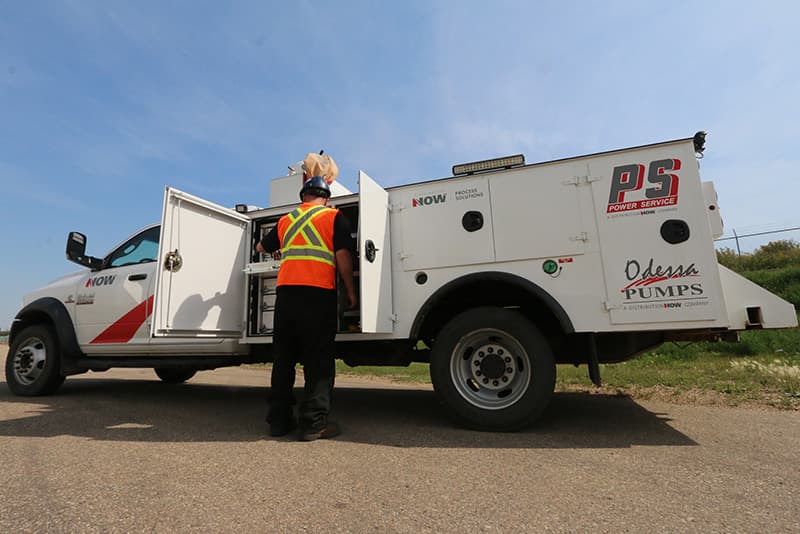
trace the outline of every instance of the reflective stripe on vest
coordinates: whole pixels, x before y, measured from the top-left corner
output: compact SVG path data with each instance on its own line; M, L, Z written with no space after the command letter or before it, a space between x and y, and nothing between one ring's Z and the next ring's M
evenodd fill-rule
M325 262L334 267L334 255L331 249L325 246L322 239L312 221L317 214L329 208L323 206L314 206L303 213L300 207L287 216L292 222L286 230L283 240L284 246L282 252L282 259L296 260L300 259ZM308 245L299 245L294 243L294 239L301 232L309 243Z
M334 254L325 250L320 250L311 247L293 246L282 252L281 259L306 259L314 261L321 261L333 265L334 261Z
M282 263L278 278L278 285L306 285L334 289L335 285L335 255L333 249L333 223L338 210L317 205L309 207L304 205L288 214L279 222L279 237L282 248Z
M287 215L291 222L290 226L288 227L284 236L284 242L291 243L297 233L310 223L312 217L326 208L323 206L316 206L303 213L304 212L299 208ZM322 243L317 243L318 245Z

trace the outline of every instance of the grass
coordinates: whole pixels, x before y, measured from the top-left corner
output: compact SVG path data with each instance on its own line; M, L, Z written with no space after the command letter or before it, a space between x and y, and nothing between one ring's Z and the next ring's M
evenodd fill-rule
M344 362L337 360L337 375L348 375L380 377L389 379L396 382L415 383L430 383L429 369L429 365L425 363L412 363L407 367L367 366L349 367Z
M800 353L759 354L750 356L740 356L716 352L695 352L678 357L660 352L652 352L623 363L600 366L604 390L617 390L642 398L672 399L680 402L694 400L703 403L734 405L756 405L771 406L784 409L800 409ZM559 366L558 388L563 390L592 388L585 367Z

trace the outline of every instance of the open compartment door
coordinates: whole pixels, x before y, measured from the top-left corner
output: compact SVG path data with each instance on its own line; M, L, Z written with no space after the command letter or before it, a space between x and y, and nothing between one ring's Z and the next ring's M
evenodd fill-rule
M234 211L168 187L164 196L154 308L154 316L151 330L152 336L241 338L243 326L244 276L243 270L247 259L248 218Z
M360 256L359 266L360 276L361 331L367 333L391 333L393 329L391 269L391 249L390 245L388 193L383 189L363 171L359 171L359 226L358 233Z

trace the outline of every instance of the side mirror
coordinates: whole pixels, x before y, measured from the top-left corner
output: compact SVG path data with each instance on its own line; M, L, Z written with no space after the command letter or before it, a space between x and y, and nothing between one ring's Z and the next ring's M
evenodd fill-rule
M85 252L86 246L86 236L78 232L70 232L67 239L66 252L67 259L80 265L88 267L93 270L99 269L102 264L102 260L90 256L86 256Z

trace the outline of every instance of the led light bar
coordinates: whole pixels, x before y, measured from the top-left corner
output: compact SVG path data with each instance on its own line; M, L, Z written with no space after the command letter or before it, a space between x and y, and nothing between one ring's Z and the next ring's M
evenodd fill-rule
M452 166L452 174L456 176L492 170L503 169L524 165L525 159L523 154L516 155L486 160L475 162L456 165Z

